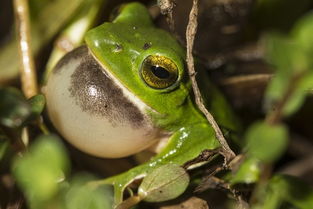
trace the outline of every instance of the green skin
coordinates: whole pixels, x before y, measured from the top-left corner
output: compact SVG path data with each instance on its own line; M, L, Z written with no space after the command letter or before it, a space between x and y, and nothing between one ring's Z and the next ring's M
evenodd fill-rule
M144 176L150 171L163 164L171 163L182 165L188 161L194 159L205 149L214 149L219 147L220 145L216 139L214 131L208 122L195 105L191 91L191 84L186 72L185 63L185 51L169 33L154 26L147 10L144 6L138 3L131 3L123 7L120 13L112 23L105 23L89 31L85 38L87 45L97 60L109 70L112 75L116 78L128 89L142 101L155 111L146 112L150 117L156 126L172 133L168 143L165 148L148 162L138 166L122 174L104 180L103 183L113 184L115 189L115 204L121 203L122 199L122 194L127 185L140 176ZM179 72L178 81L172 86L163 90L150 88L140 77L139 70L144 59L150 55L161 55L169 58L177 65ZM229 130L226 134L227 138L232 138L231 134L227 134L237 130L236 122L227 103L217 90L210 84L208 80L202 80L199 84L201 89L209 89L209 92L204 92L203 96L207 107L224 130ZM198 73L197 77L206 77L206 75L200 75L202 72L197 69ZM152 46L148 49L143 46L147 43Z

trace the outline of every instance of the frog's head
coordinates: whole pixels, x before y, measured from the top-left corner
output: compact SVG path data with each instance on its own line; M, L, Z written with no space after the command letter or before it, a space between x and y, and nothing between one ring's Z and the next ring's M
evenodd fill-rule
M72 51L59 62L50 76L46 88L47 107L52 122L62 135L74 145L84 151L97 156L106 157L122 157L136 153L154 144L162 138L168 137L170 132L182 126L186 120L190 120L193 110L189 95L190 85L184 69L184 51L174 38L165 31L155 28L145 7L138 3L131 3L123 7L120 13L112 23L105 23L87 33L86 38L87 47L83 46Z
M119 15L112 22L103 24L98 27L91 30L87 33L86 40L88 46L94 56L108 73L118 82L126 88L137 98L147 105L151 111L153 117L158 118L157 123L169 125L170 121L177 121L182 112L180 107L185 100L189 93L184 63L185 53L183 49L171 35L165 31L155 27L147 10L144 6L138 3L131 3L121 7Z

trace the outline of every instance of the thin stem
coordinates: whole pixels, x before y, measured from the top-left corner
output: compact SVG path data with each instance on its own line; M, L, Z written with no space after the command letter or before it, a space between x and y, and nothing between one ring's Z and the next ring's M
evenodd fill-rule
M42 132L42 133L47 135L51 133L50 132L48 128L44 122L42 116L40 116L37 120L37 124L39 128Z
M141 198L138 196L132 196L130 197L117 206L116 209L129 209L136 205L137 204L141 201Z
M241 84L243 83L252 82L256 83L257 82L262 82L266 83L270 81L273 77L273 75L271 74L254 74L250 75L242 75L234 76L221 80L220 84L224 86L231 85Z
M31 40L30 35L30 23L29 19L28 0L14 0L14 9L15 13L16 25L18 40L19 52L21 63L20 69L21 77L22 89L26 97L29 98L37 94L38 92L37 78L35 70L33 57L30 44Z
M298 83L303 76L302 72L301 74L297 74L292 77L287 88L282 97L276 104L273 111L268 114L265 120L267 123L273 125L279 123L283 115L283 111L285 107L285 106L289 100L289 99L293 93Z
M189 75L192 83L192 87L195 95L195 99L196 103L211 125L215 131L216 136L218 140L222 147L222 151L221 154L225 157L226 161L226 162L230 162L236 155L234 153L230 148L227 143L223 135L223 134L214 118L210 112L208 111L203 103L203 99L202 99L198 85L195 78L196 74L194 66L194 61L192 53L195 35L197 30L198 3L198 0L193 0L193 4L192 8L190 12L188 25L187 26L186 34L187 46L187 56L186 58L188 70Z

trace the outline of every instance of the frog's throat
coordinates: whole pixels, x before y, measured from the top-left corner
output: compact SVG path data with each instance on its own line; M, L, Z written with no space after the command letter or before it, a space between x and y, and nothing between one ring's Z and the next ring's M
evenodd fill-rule
M52 74L48 82L47 89L48 112L53 123L63 136L74 145L81 150L93 155L100 157L118 158L134 154L147 148L158 141L165 134L164 131L156 126L148 115L141 111L147 107L141 102L136 99L137 105L133 103L136 97L130 94L120 85L109 78L108 73L104 74L102 67L91 55L86 46L83 46L76 49L64 57ZM138 104L142 105L140 111Z

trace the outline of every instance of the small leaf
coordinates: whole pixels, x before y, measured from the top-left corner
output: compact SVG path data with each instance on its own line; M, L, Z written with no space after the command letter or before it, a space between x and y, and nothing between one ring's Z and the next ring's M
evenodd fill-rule
M299 81L296 86L294 91L291 94L289 99L283 109L283 112L284 116L288 116L296 112L301 107L304 102L306 97L309 92L308 90L313 89L313 72L309 72L311 73L306 73Z
M299 179L295 177L284 175L275 175L269 182L267 186L262 193L263 201L252 207L252 209L267 209L288 208L311 209L313 204L313 188ZM287 205L290 207L283 207Z
M95 189L90 187L87 183L94 179L89 176L85 175L80 175L74 177L69 186L69 187L64 196L64 201L65 209L112 209L113 192L110 192L109 188L105 187L98 187Z
M254 183L259 180L260 172L260 161L254 158L247 158L241 164L239 168L230 180L232 184L243 183L249 184Z
M45 106L45 98L43 94L38 94L34 96L29 99L28 102L30 103L31 107L31 111L34 116L39 116L42 112Z
M309 67L310 62L310 58L300 46L293 40L286 36L279 34L271 33L273 34L268 35L266 41L266 54L268 62L273 65L275 71L275 75L269 84L267 88L265 100L265 109L272 109L273 104L282 99L283 96L288 92L291 85L294 85L293 89L297 89L297 84L298 83L294 84L293 79L298 75L305 73ZM301 97L296 97L298 103L302 100L297 99ZM301 105L297 105L298 107Z
M266 123L262 122L257 122L251 126L247 132L246 136L247 148L248 148L247 152L250 157L255 158L267 163L273 162L277 160L281 156L285 150L287 146L288 133L286 127L282 125L270 125Z
M175 164L166 164L154 170L145 177L142 183L139 188L138 192L140 197L145 201L150 202L159 202L168 200L173 199L177 197L183 193L187 187L189 183L189 177L186 171L181 167Z
M25 153L24 156L16 159L13 165L13 174L15 175L18 185L23 189L26 196L29 202L33 207L40 208L40 203L47 201L53 197L57 193L58 189L58 182L64 178L65 173L67 173L69 163L64 149L58 138L54 136L40 136L37 140L30 148L28 153ZM34 204L38 206L36 207L34 205Z
M0 88L0 124L12 128L16 128L22 125L23 122L28 118L31 113L31 109L25 98L23 96L17 89L11 88Z
M1 140L2 136L1 135L1 131L0 133L0 162L2 161L5 155L9 149L9 140L4 140L6 141Z
M313 52L313 42L311 36L313 29L313 13L305 16L298 21L289 35L274 33L269 34L265 40L266 55L268 62L272 64L276 72L274 77L268 86L266 94L266 108L270 110L275 102L282 100L285 95L288 94L288 99L285 106L283 108L283 114L285 117L290 115L297 111L300 108L304 101L309 89L312 89L313 85L313 75L312 71L313 67L313 62L311 56Z
M313 14L311 11L310 13L301 18L296 24L293 28L291 34L294 39L298 42L301 47L309 52L312 52L313 48L313 42L312 38L313 28Z
M308 69L309 64L310 60L307 54L299 44L293 39L288 36L277 33L271 33L266 36L265 42L266 52L266 58L275 68L274 70L286 79L290 78L294 73L298 72L302 72Z

